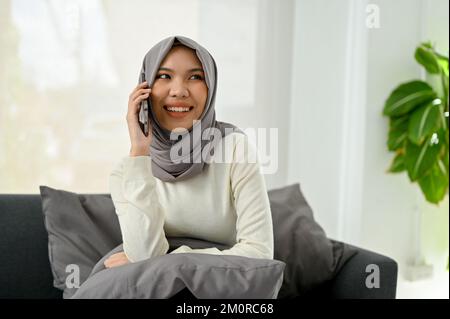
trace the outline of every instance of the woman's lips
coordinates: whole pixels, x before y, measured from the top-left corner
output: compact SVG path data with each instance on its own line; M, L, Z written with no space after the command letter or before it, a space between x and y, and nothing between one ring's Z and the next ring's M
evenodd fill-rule
M194 106L189 106L189 111L181 111L183 112L177 111L170 111L167 107L167 105L165 105L163 106L164 110L168 113L168 115L174 118L181 119L179 118L184 118L186 116L192 111L193 107Z

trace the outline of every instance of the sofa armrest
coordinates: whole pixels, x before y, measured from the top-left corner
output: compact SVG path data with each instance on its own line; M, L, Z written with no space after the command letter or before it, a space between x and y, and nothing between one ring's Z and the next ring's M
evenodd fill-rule
M343 298L366 299L370 298L379 299L395 299L396 294L398 267L397 263L391 258L354 246L348 245L358 252L347 261L333 279L329 283L329 293L331 298L343 299ZM376 280L379 275L379 281Z

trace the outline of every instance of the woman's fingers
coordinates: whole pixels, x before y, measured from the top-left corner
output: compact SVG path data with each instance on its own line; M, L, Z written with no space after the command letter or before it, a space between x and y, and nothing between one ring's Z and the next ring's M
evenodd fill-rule
M140 110L142 104L141 103L143 100L148 99L152 91L148 86L147 82L143 82L137 86L129 96L128 106L128 110L126 115L126 119L131 143L131 150L139 150L139 154L143 150L148 150L152 141L152 129L150 121L148 123L149 128L147 136L144 133L140 123L138 114Z
M121 266L128 263L127 261L123 260L119 260L115 261L105 262L105 267L107 268L111 268Z
M135 96L132 97L129 103L129 113L134 114L138 113L138 112L140 108L140 102L148 98L151 92L151 89L147 89L143 91L140 91L142 90L137 91Z
M141 89L137 91L131 96L131 100L132 102L136 100L138 98L144 96L142 95L147 95L151 92L151 88L147 88L149 89Z
M109 261L113 261L118 259L121 257L116 254L115 255L111 255L107 260Z
M150 93L151 93L151 89L149 89L149 91L144 92L137 96L133 101L136 106L140 101L141 101L149 97Z
M148 85L147 81L145 81L141 83L136 86L130 94L130 96L129 94L130 100L132 96L140 89L147 87Z
M122 253L117 253L113 255L110 256L104 263L105 267L110 268L123 265L129 263L129 261L127 257L124 252L120 252Z
M124 253L125 252L120 252L122 253L117 253L110 256L108 259L112 261L113 260L115 260L126 257Z
M120 266L129 263L128 259L118 259L116 260L106 260L104 263L104 264L106 268L110 268Z
M116 266L122 265L127 263L127 261L122 259L118 259L118 260L107 261L105 264L106 267L110 268Z
M143 94L151 91L151 88L149 88L147 82L142 82L144 83L139 84L131 93L129 97L129 102L130 102L134 101L137 97Z

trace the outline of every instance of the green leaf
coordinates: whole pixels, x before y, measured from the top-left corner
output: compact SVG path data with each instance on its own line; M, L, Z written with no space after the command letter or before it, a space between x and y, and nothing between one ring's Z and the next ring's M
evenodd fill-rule
M419 179L419 184L426 199L431 203L438 204L444 197L447 192L449 184L448 176L443 169L441 160L433 166L429 173Z
M390 151L394 151L402 147L407 138L408 134L408 130L409 116L405 116L398 118L391 118L390 121L390 130L389 130L387 146Z
M395 130L401 127L407 129L410 117L409 115L405 115L407 116L397 117L391 117L390 120L390 130Z
M440 128L441 126L444 130L448 130L448 121L446 117L445 116L445 106L446 105L442 104L439 106L440 112Z
M442 103L441 99L436 99L431 102L417 109L412 113L411 118L409 122L408 135L409 139L414 143L418 145L422 144L425 138L431 134L429 133L437 132L440 126L441 122L441 111L440 107Z
M444 150L444 154L441 159L442 160L442 164L444 167L445 172L446 170L447 177L448 179L449 175L449 150L447 145L446 148Z
M424 66L427 71L428 72L432 74L438 74L440 71L440 65L437 57L432 47L431 49L428 45L420 45L416 50L415 54L415 58L417 62Z
M400 153L396 155L396 156L393 160L391 166L388 171L388 172L393 173L398 173L406 170L406 168L404 160L404 155Z
M438 159L441 148L444 145L442 140L436 133L436 137L433 133L433 138L427 138L422 145L418 146L408 140L406 144L405 163L408 173L409 177L411 181L415 181L427 174L437 161Z
M424 48L427 48L432 49L433 47L432 43L429 41L428 42L424 42L419 45L426 47Z
M440 67L442 71L447 78L449 77L449 62L448 58L439 58L438 61Z
M435 51L439 65L444 74L448 79L449 76L449 58L446 56L442 55Z
M387 100L382 114L393 117L397 117L405 114L413 110L420 105L428 103L436 98L436 94L430 85L425 82L417 80L402 84L395 89L391 94Z

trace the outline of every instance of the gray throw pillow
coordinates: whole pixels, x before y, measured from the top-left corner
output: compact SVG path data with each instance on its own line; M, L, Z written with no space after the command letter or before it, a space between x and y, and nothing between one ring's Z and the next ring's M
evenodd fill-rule
M109 269L105 268L103 262L111 255L123 250L122 244L114 249L98 262L89 277L71 298L76 299L165 299L173 297L186 287L196 298L203 299L276 299L283 280L284 263L276 260L252 258L237 256L188 253L163 255Z
M271 207L274 232L274 259L285 262L284 281L278 296L279 299L290 298L301 296L319 287L334 277L344 264L356 251L344 243L328 239L323 229L314 219L312 210L301 192L299 184L293 184L282 188L270 190L268 194Z
M76 292L76 288L68 288L66 284L66 278L75 271L79 272L79 280L80 284L86 280L96 263L106 254L122 242L120 226L111 197L107 195L92 194L82 195L67 191L54 189L46 186L40 186L40 190L45 226L48 233L49 258L54 280L53 286L64 291L64 297L69 297Z

